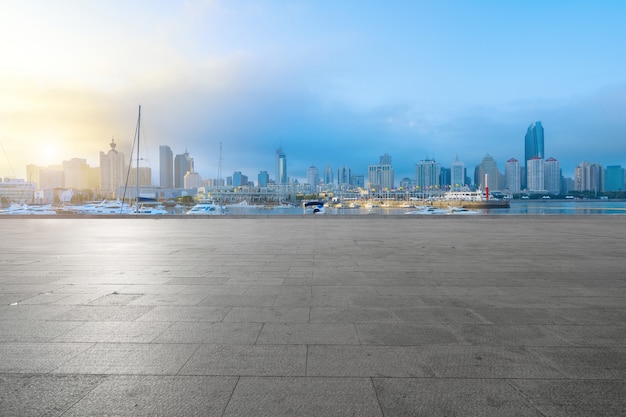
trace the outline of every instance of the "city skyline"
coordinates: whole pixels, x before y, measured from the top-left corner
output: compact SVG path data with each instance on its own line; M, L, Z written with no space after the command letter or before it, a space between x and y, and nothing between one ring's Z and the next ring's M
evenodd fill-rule
M25 177L26 164L53 165L67 158L84 158L94 167L99 154L114 137L120 151L129 156L138 103L143 107L142 159L156 171L160 145L169 145L176 155L186 149L194 156L196 170L204 178L217 177L220 142L223 146L222 173L241 171L253 178L261 170L274 175L274 151L281 147L289 157L289 176L303 181L311 164L323 171L329 163L335 171L345 165L363 176L384 152L393 156L396 181L415 177L415 164L429 156L448 167L458 155L469 169L490 153L502 172L508 159L524 160L524 135L529 124L540 119L545 129L545 158L557 158L565 176L571 177L580 161L626 166L626 68L626 57L620 53L625 40L626 3L605 1L601 6L579 2L474 3L417 1L376 4L301 1L287 4L270 0L246 1L142 2L95 2L26 0L1 6L0 34L11 41L2 45L3 65L0 69L0 177Z

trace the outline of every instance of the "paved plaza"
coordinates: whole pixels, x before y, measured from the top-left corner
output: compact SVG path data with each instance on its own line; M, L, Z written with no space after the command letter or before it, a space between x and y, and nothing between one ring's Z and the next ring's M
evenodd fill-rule
M363 216L159 218L55 218L0 218L0 416L285 416L382 417L411 416L626 416L626 216L490 216Z

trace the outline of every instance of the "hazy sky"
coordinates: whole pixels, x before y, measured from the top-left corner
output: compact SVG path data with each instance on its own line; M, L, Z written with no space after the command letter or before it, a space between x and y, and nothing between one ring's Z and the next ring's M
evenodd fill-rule
M502 171L507 158L524 158L524 136L530 123L541 119L545 129L545 154L559 159L565 175L573 175L574 166L582 161L626 165L626 1L452 1L212 0L176 1L2 0L0 10L0 176L25 177L25 164L51 165L74 157L86 159L91 166L99 166L99 151L107 151L112 136L129 158L140 103L142 107L142 158L158 172L158 145L168 144L176 155L188 149L202 178L217 177L220 141L223 148L223 178L239 170L256 182L258 171L265 170L274 178L274 152L280 146L287 155L289 177L303 179L309 166L338 168L344 164L360 175L384 153L391 154L397 181L403 177L414 178L414 164L429 156L448 167L458 154L470 174L486 153L493 155Z

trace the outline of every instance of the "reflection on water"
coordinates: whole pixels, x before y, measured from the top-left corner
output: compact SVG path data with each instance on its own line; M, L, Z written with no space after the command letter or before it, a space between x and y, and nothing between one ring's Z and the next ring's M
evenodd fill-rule
M626 215L626 201L590 200L554 200L550 201L540 200L528 200L524 201L512 200L509 209L476 209L479 215ZM376 207L369 209L364 207L351 209L335 209L327 206L325 215L403 215L416 210L413 208L396 208ZM235 207L230 206L226 214L237 215L303 215L303 207L295 207L275 209L267 208Z

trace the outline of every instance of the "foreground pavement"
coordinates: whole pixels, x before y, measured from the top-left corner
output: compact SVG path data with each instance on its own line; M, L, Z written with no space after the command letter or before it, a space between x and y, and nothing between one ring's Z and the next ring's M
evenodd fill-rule
M9 416L153 415L185 416L626 416L626 216L521 216L444 218L295 216L266 218L120 219L0 219L0 415Z

